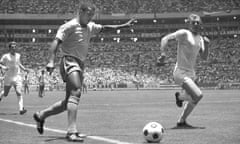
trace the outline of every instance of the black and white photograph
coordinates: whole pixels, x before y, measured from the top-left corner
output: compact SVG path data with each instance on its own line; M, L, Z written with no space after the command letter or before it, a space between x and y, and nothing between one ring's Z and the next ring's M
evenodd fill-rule
M240 144L240 4L240 0L0 0L0 144L68 144L72 143L95 144L234 144Z

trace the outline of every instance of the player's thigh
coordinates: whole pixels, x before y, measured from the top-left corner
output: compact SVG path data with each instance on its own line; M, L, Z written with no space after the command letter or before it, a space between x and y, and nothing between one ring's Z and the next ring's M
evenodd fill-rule
M15 83L14 81L14 85L13 83L17 96L20 96L21 95L22 87L22 82L20 81L16 81Z
M194 73L189 71L178 68L174 70L173 75L173 76L175 83L181 86L182 86L182 85L184 82L186 77L188 77L192 79L194 79L195 75Z
M8 95L11 88L11 85L4 85L4 96L7 96Z
M82 84L82 78L81 74L82 75L80 71L74 71L67 77L66 88L66 97L68 100L69 96L75 96L79 98L81 97L82 88L81 90Z
M183 85L182 83L182 87L192 98L193 102L197 103L202 97L202 92L195 82L190 78L189 77L185 77L184 80Z
M82 85L82 77L83 79L82 74L82 72L78 71L74 71L70 73L67 77L67 79L66 84L68 89L81 89Z

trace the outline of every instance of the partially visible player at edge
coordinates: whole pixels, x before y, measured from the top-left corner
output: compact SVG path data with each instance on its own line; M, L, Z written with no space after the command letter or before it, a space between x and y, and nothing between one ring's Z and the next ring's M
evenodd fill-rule
M50 52L50 57L47 66L46 65L47 70L50 74L53 72L55 65L54 63L57 51L61 45L63 55L61 59L60 71L62 78L66 83L66 96L63 100L59 101L47 108L38 112L34 113L33 117L37 124L37 129L40 134L43 134L44 130L44 123L46 119L50 116L58 114L64 112L66 109L68 113L68 127L66 137L67 141L78 141L82 142L87 135L80 134L77 128L76 122L78 105L80 100L83 80L84 64L87 55L90 42L90 38L95 34L106 31L110 30L114 30L127 27L132 26L135 20L133 18L127 22L123 24L117 25L105 25L97 24L91 21L95 13L95 6L89 3L85 3L80 6L78 14L76 17L62 25L60 27L57 32L56 36L49 50Z
M166 64L165 59L165 54L164 49L168 43L169 40L174 39L178 41L177 54L177 60L173 74L174 79L176 83L180 85L183 89L181 93L177 92L175 93L176 103L178 107L182 107L184 101L186 101L183 111L177 123L177 127L193 127L187 123L186 120L195 107L202 98L203 97L203 93L195 82L196 77L195 72L195 67L198 54L200 54L202 59L207 60L208 54L208 46L210 41L207 37L203 37L199 34L202 29L201 25L202 23L201 17L195 14L190 14L187 20L189 26L189 30L185 29L181 29L169 34L162 38L160 50L162 51L161 55L158 60L158 65L162 66Z
M23 97L21 92L22 86L21 68L24 71L29 72L29 70L24 67L21 63L20 58L21 55L20 54L16 52L17 44L16 42L10 42L8 46L9 48L9 52L5 54L1 57L0 63L0 67L5 71L4 80L4 90L1 92L0 97L0 101L1 101L3 97L7 97L12 86L13 86L16 92L18 100L19 108L19 113L22 115L28 111L25 109L24 108L23 101Z

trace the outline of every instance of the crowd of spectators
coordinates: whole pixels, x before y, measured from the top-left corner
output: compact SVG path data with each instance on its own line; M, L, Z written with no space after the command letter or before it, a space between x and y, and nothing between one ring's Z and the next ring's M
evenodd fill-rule
M167 56L168 64L164 67L157 67L156 62L157 58L161 52L159 51L160 43L160 42L154 41L150 42L136 42L92 43L90 47L88 56L85 67L85 82L90 88L100 84L103 87L108 87L112 84L117 85L124 84L129 86L133 86L136 84L140 84L145 87L159 87L160 84L174 84L172 74L175 62L176 62L176 42L172 40L166 49L167 51ZM198 81L201 83L215 84L222 82L228 83L231 82L240 82L240 51L239 47L240 47L239 37L233 38L220 37L212 40L210 47L209 61L203 61L199 59L197 63L197 69ZM31 84L37 84L37 77L42 69L43 69L46 63L47 50L49 46L46 44L19 44L19 51L22 56L22 64L31 69L30 75L31 79ZM63 83L60 77L59 71L56 69L55 73L51 76L48 75L46 79L48 84L53 83ZM3 53L4 49L1 49L1 53Z
M227 11L240 8L240 0L91 0L96 6L99 13L102 14L123 13L127 14L132 13L149 13L184 12L190 12L209 11L207 12L214 11L218 11L223 10ZM84 0L0 0L0 13L15 13L38 14L69 14L74 13L75 8Z

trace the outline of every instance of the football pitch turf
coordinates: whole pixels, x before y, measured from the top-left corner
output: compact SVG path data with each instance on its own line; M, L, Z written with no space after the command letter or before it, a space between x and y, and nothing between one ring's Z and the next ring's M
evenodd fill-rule
M79 105L78 118L78 129L83 133L89 135L85 139L83 143L88 144L145 144L142 134L142 129L147 122L156 121L162 124L166 130L161 144L240 144L240 90L203 90L205 96L190 116L188 122L196 127L192 129L175 129L176 122L183 109L175 106L174 90L127 90L125 91L90 91L86 94L83 94ZM33 113L46 107L63 98L65 94L63 91L46 92L45 97L41 98L37 97L37 92L30 92L30 95L24 96L24 102L25 108L29 111L24 115L19 115L18 109L17 98L13 90L6 99L5 97L0 103L0 144L61 144L70 143L65 140L65 136L67 125L67 112L48 118L45 123L46 128L43 135L38 134L35 127L35 122L32 117Z

